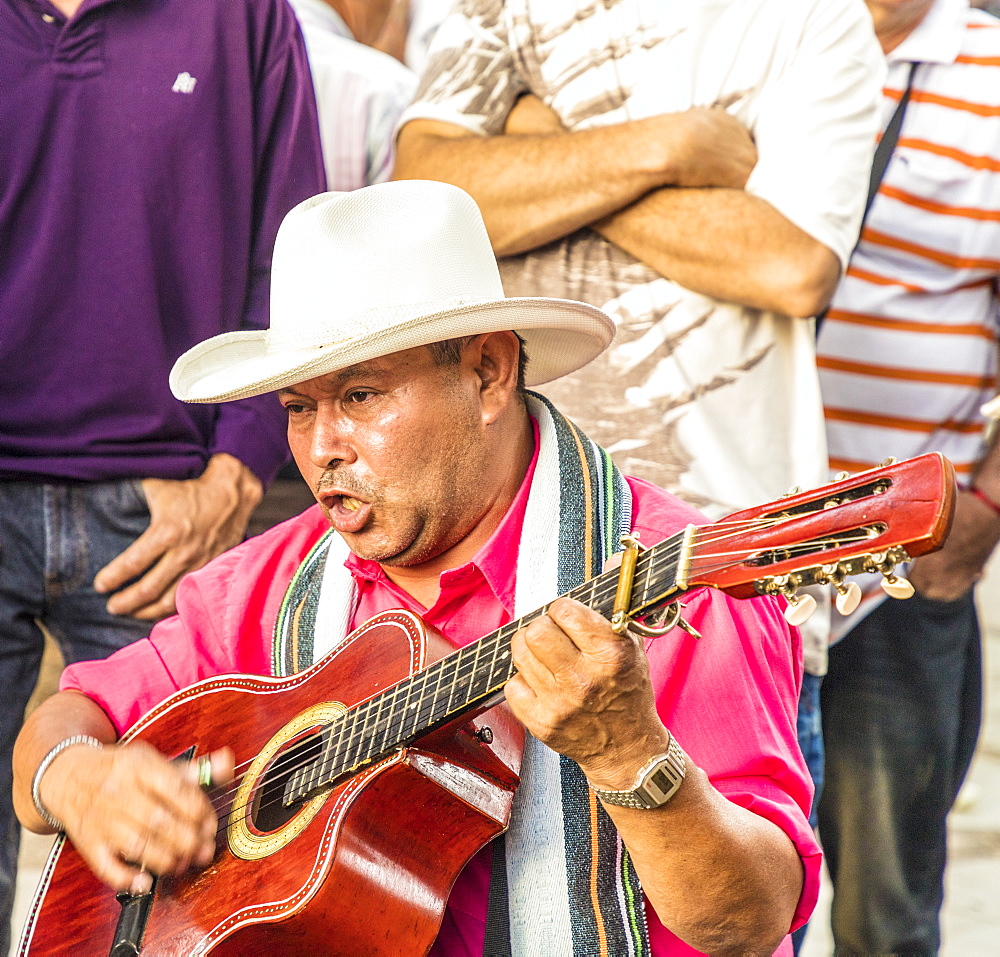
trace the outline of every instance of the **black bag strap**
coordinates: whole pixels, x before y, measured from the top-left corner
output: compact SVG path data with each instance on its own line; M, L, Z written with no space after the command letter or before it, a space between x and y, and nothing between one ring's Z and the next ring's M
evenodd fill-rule
M505 834L500 834L493 842L493 857L491 871L483 957L511 957L507 875L506 871Z
M872 205L880 187L890 160L898 141L906 109L911 96L914 77L918 62L911 62L906 84L898 104L879 142L873 158L867 197L859 234L863 229ZM828 311L828 307L815 317L817 337L822 323Z

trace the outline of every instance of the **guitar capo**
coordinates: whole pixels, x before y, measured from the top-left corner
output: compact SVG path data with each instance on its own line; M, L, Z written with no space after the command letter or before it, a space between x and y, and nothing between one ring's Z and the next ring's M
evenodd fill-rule
M701 638L700 633L681 618L681 604L676 600L665 607L662 615L653 626L640 623L630 616L630 610L635 571L639 554L643 549L637 534L623 534L620 539L623 550L611 620L611 629L618 635L623 635L630 629L643 638L653 638L662 636L676 626L696 638Z

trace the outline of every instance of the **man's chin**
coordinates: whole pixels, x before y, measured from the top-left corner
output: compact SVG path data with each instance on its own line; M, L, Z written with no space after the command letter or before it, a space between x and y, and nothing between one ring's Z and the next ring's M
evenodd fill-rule
M420 556L412 541L402 545L376 538L372 533L364 530L354 533L337 530L337 532L346 543L350 549L358 558L391 567L403 567L420 563L426 559Z

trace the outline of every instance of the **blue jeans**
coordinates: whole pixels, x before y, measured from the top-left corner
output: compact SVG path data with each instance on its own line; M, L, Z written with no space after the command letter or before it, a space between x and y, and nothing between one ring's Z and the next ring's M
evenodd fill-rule
M824 746L822 728L820 694L823 677L804 673L798 706L797 721L797 739L814 785L814 795L808 822L815 828L817 824L817 808L824 784ZM792 936L794 953L798 953L804 940L808 926L807 923L794 932Z
M917 595L905 601L886 600L831 649L829 670L822 687L823 730L826 748L826 784L819 808L820 832L834 888L832 921L837 954L936 955L940 945L939 916L946 859L946 820L971 762L981 723L982 683L980 634L972 592L955 602L937 602Z
M71 485L55 485L26 482L0 482L0 685L5 703L0 708L0 899L0 954L8 953L20 829L13 812L11 754L26 705L36 683L43 647L43 633L36 622L42 622L59 644L67 663L104 657L150 632L149 623L109 614L104 607L108 596L97 594L91 586L96 572L122 551L149 525L149 514L141 487L136 479L117 482Z

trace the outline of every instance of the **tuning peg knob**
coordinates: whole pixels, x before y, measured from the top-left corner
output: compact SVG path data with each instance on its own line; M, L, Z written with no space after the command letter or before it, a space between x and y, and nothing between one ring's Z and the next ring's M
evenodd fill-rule
M834 586L837 592L837 596L835 602L836 607L839 613L844 616L849 615L855 611L860 603L862 595L861 589L857 583L852 581L847 583L839 583Z
M891 597L898 599L906 599L911 597L914 593L914 589L911 583L906 579L890 573L884 576L883 581L880 583L883 590Z
M793 593L786 595L788 606L783 614L787 622L795 627L804 623L816 609L817 601L810 595L797 595Z

